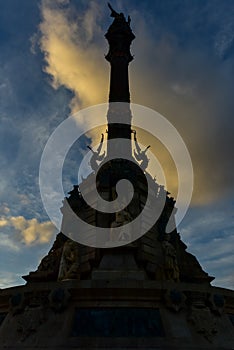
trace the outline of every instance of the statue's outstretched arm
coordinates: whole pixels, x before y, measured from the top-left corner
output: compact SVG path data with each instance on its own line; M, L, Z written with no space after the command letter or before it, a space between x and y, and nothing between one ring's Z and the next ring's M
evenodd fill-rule
M115 17L115 18L119 16L119 15L113 8L108 1L108 7L110 8L111 12L111 17Z

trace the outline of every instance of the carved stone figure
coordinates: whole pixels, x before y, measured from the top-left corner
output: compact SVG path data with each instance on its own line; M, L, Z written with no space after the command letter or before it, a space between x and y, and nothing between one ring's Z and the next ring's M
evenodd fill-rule
M25 297L23 293L19 293L12 295L9 301L10 310L13 314L14 315L23 311L25 306Z
M36 271L30 272L28 276L23 276L24 279L28 282L33 282L45 280L48 281L52 280L56 280L57 273L58 267L61 251L61 249L57 249L50 251L41 261Z
M95 173L99 167L97 161L102 161L104 159L105 153L104 151L102 154L100 154L104 138L104 134L102 134L101 140L99 146L98 145L97 151L93 151L93 149L89 146L86 147L89 148L93 154L90 160L90 165L92 169Z
M177 282L179 281L179 269L177 261L176 252L176 251L173 245L169 242L170 236L169 234L165 234L165 239L162 243L163 250L164 254L164 266L165 276L166 280L171 280Z
M131 18L128 14L128 18L127 22L130 27L131 22Z
M172 289L166 291L164 298L167 308L168 308L176 312L178 312L183 308L185 307L185 303L186 297L184 293L179 290L174 289L170 290Z
M214 336L217 332L217 326L216 321L214 317L211 313L209 308L204 305L204 307L200 308L199 306L199 308L194 305L192 305L190 312L188 316L188 320L194 327L196 331L196 332L201 334L210 342L212 342Z
M53 270L55 261L56 259L56 251L52 253L45 256L41 261L38 267L38 271L41 272L49 272Z
M60 288L56 288L50 292L48 299L49 299L50 307L56 312L60 312L64 311L67 306L71 295L70 294L67 289Z
M26 307L25 312L19 316L17 323L17 331L20 335L20 341L23 342L29 337L33 334L37 332L38 329L46 320L45 310L40 306L39 306L35 308Z
M69 192L67 193L70 195L69 199L73 199L75 200L80 199L79 185L78 187L78 185L74 185L72 190Z
M220 316L221 316L224 310L225 302L225 301L224 297L220 294L211 294L209 297L209 302L211 310L216 314Z
M79 255L79 247L78 243L73 241L69 239L64 245L62 256L59 269L58 280L73 279L79 279L80 276L79 271L80 262Z
M115 215L115 219L112 223L111 225L110 238L111 241L129 241L131 238L131 232L127 229L125 225L129 223L132 219L132 218L128 210L126 208L121 211L116 213ZM121 226L120 231L117 236L113 229Z
M136 135L136 131L134 129L133 134L134 132L134 137L136 152L134 149L134 155L137 161L141 162L140 165L141 168L144 172L148 166L149 160L149 159L146 154L147 151L150 147L150 145L145 148L146 149L142 151L137 141Z

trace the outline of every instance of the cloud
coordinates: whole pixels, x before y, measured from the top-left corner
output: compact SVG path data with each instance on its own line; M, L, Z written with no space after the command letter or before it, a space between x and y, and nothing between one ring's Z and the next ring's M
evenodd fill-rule
M80 14L72 5L66 6L68 2L52 1L42 1L41 8L42 21L39 27L41 35L40 40L40 47L43 53L46 64L43 70L50 75L52 86L56 89L60 86L65 86L74 93L74 97L71 102L71 108L73 113L82 107L99 103L105 102L107 93L107 64L103 58L103 54L104 50L102 45L100 46L94 41L97 36L104 37L99 24L101 16L101 7L96 1L90 1L87 10Z
M14 272L6 270L2 271L4 270L0 271L0 289L6 288L17 285L21 284L25 284L25 280L24 282L21 277Z
M227 24L226 22L224 27L218 32L216 36L215 47L217 53L222 59L228 51L232 46L234 42L234 25L233 20L231 17L230 20Z
M220 3L216 0L217 3L212 4L212 9L210 9L212 13L212 20L214 24L216 24L218 29L214 36L214 48L217 55L222 59L226 59L231 50L233 50L234 46L234 24L233 20L234 14L234 7L229 5L231 4L227 1L222 4L222 13L216 11L216 7Z
M234 228L234 222L231 206L229 210L224 211L219 208L208 208L205 210L194 210L194 216L190 215L183 224L181 231L182 239L187 245L190 252L196 256L203 267L210 275L215 277L213 285L234 289L234 273L233 275L234 259L233 254L234 238L233 234Z
M5 227L8 223L8 221L6 219L2 218L0 218L0 227Z
M8 229L9 234L1 232L1 239L0 246L5 246L9 248L14 250L18 250L17 246L17 242L23 244L27 246L40 244L44 244L50 242L55 232L55 228L53 224L49 221L43 222L38 222L38 220L34 218L32 219L27 219L22 216L7 216L0 218L0 225L1 229L6 228Z
M0 232L1 241L0 246L3 249L10 250L16 252L20 251L20 248L18 243L12 239L13 238L9 236L6 234L2 234L4 233ZM6 222L6 225L8 225L8 222ZM5 226L3 226L1 226L0 224L0 228Z
M228 61L220 61L212 52L195 41L187 42L181 45L179 37L174 33L163 32L156 22L153 30L147 23L153 23L153 15L141 16L140 12L135 12L133 23L135 23L135 33L137 38L133 45L133 49L137 56L131 65L131 89L133 102L149 106L164 115L178 130L185 142L191 155L195 176L193 205L203 205L217 201L219 198L227 196L229 191L233 191L234 175L233 165L230 161L233 157L233 138L232 134L233 126L232 116L234 107L232 94L232 82L230 78L233 74L233 68ZM176 193L176 180L175 171L165 157L165 170L169 175L168 187L171 192Z

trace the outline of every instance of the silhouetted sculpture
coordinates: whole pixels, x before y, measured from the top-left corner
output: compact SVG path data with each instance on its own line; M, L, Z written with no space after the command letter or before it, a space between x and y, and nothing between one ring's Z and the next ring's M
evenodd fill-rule
M150 148L150 145L146 147L143 151L141 150L137 141L136 135L136 131L135 130L133 131L134 135L134 139L135 143L136 151L134 149L134 155L137 160L137 161L141 162L140 165L141 169L144 171L145 171L147 167L149 162L149 158L146 155L147 150Z
M115 18L119 16L119 15L113 8L109 2L108 3L108 7L110 8L111 12L111 17L114 17Z
M110 4L109 2L108 5L109 9L110 7L111 13L111 17L113 17L119 19L124 19L125 21L125 18L123 14L124 13L117 13Z
M131 18L128 14L128 18L127 22L130 27L131 19Z
M57 278L57 270L61 255L61 249L55 249L57 250L50 251L41 261L39 265L37 270L35 271L30 272L28 276L23 276L23 278L27 281L47 281L56 280Z
M163 243L162 241L162 246L164 253L164 260L165 258L164 266L164 271L166 280L171 280L177 282L179 281L179 269L177 261L176 252L176 250L173 245L169 242L170 238L170 236L169 234L165 234L165 237Z
M74 189L67 193L71 195L70 196L69 198L73 200L73 199L75 200L80 198L79 187L78 185L74 185L73 188Z
M103 160L105 155L105 151L100 155L101 150L104 138L104 134L102 134L101 140L99 145L97 149L97 151L93 151L93 149L89 146L86 147L89 148L93 154L90 160L90 165L92 169L95 173L96 172L99 166L97 162L97 161L101 161Z
M67 241L64 245L62 255L59 271L58 278L58 280L73 279L79 279L80 275L79 274L79 245L78 243L71 240L67 240Z

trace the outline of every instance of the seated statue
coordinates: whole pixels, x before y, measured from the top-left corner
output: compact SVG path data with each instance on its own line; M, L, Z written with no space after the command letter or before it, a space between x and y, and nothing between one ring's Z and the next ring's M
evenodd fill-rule
M41 261L39 265L37 270L29 273L30 274L26 276L22 276L27 282L52 281L57 279L58 267L59 262L61 253L61 249L56 249L54 250L49 252Z
M80 264L79 253L79 244L69 239L64 245L61 260L59 269L58 280L73 279L78 279L80 278L79 269Z
M121 211L116 213L115 216L115 220L111 223L110 240L113 241L130 241L131 239L131 232L126 228L126 224L128 224L132 219L132 218L128 210L126 208ZM116 234L113 229L118 227L121 227L119 232L116 236Z
M169 242L170 238L170 234L165 234L165 238L162 244L164 255L164 267L165 279L177 282L179 281L179 269L177 261L176 252L176 250L173 245Z

